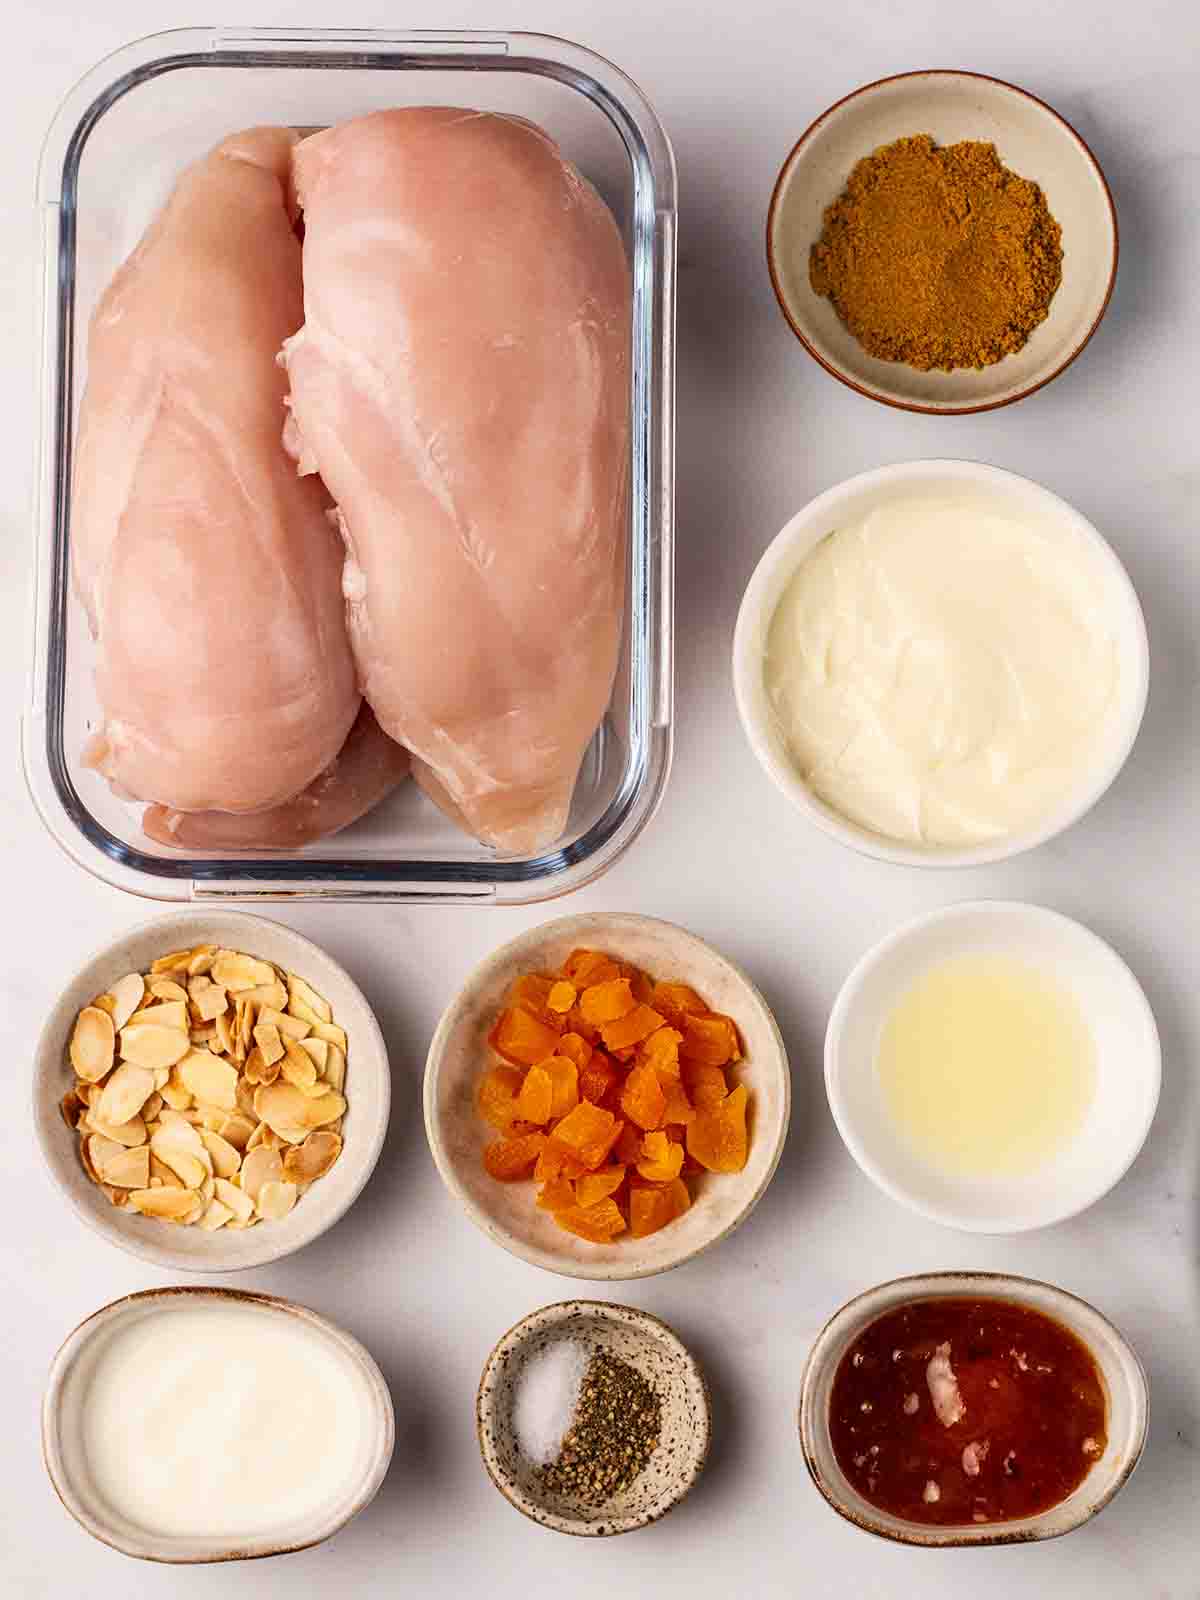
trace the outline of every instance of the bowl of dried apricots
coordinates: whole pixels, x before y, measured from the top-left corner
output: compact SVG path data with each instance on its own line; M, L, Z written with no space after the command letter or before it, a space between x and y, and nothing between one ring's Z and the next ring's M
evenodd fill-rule
M790 1110L790 1077L785 1044L769 1007L746 975L697 936L668 922L633 914L589 914L562 918L528 931L494 953L476 970L441 1019L429 1050L424 1087L425 1122L431 1151L448 1189L487 1236L526 1261L572 1278L619 1280L653 1275L680 1264L727 1236L751 1212L774 1173L786 1135Z

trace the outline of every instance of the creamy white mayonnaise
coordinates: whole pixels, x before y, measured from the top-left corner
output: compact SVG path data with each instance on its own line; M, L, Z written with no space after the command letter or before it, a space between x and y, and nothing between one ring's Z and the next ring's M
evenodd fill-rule
M1117 690L1118 654L1098 562L1087 548L1044 525L1008 514L982 489L901 498L832 533L802 562L780 600L769 630L764 668L766 688L782 740L805 782L832 810L874 832L906 843L962 846L997 840L1044 819L1076 785L1093 756Z
M119 1321L88 1355L82 1379L80 1427L88 1471L96 1493L119 1516L147 1532L176 1536L241 1538L313 1524L356 1485L363 1472L369 1391L359 1372L326 1337L294 1315L231 1301L155 1308L135 1319Z

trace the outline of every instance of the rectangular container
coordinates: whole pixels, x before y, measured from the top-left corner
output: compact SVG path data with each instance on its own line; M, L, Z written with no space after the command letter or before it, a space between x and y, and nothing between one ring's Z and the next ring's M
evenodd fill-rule
M110 884L154 898L322 898L524 903L560 895L595 878L632 842L653 813L666 781L671 755L675 172L669 143L651 108L628 78L597 55L565 41L524 33L471 34L364 30L188 29L137 40L95 67L66 98L49 131L40 166L38 204L44 236L44 333L41 443L35 517L36 618L30 699L23 725L24 766L34 803L53 836L74 860ZM79 758L96 715L92 639L70 584L70 482L91 312L116 268L130 251L183 168L237 128L270 122L311 129L374 110L405 104L452 104L518 114L544 126L607 200L622 229L633 270L632 483L623 643L612 700L583 765L565 835L536 857L500 857L451 825L410 782L350 831L299 851L198 855L170 852L143 837L140 806L121 801Z

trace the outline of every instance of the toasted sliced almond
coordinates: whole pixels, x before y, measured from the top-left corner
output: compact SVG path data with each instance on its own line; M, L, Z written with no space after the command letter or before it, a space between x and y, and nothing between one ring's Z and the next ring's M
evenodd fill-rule
M158 1158L151 1147L150 1158L150 1185L161 1184L168 1186L177 1186L178 1180L174 1171Z
M194 977L206 974L210 971L212 964L217 952L217 947L210 945L202 945L197 947L191 952L186 969L189 976Z
M113 1019L107 1012L95 1006L84 1007L77 1017L69 1051L71 1064L78 1077L89 1083L97 1082L109 1072L113 1066L115 1034Z
M227 1116L217 1130L221 1137L240 1153L244 1151L248 1141L255 1129L256 1123L239 1111Z
M202 1141L212 1160L214 1175L223 1178L232 1178L240 1169L242 1158L240 1151L217 1132L202 1128L200 1135Z
M318 1077L325 1072L328 1058L329 1046L327 1042L315 1036L310 1036L298 1042L298 1047L310 1056L316 1068Z
M347 1062L344 1048L331 1043L328 1052L324 1076L331 1089L342 1091L345 1083Z
M128 1204L128 1191L106 1183L100 1183L99 1187L108 1199L111 1205L117 1208L126 1208Z
M165 1067L151 1069L155 1080L155 1092L161 1093L164 1086L171 1080L172 1067Z
M330 1090L318 1099L307 1099L305 1114L301 1124L310 1129L319 1128L339 1120L345 1113L347 1106L346 1100L340 1092Z
M147 1137L146 1124L142 1115L136 1115L123 1124L110 1124L103 1120L98 1111L88 1110L87 1117L88 1124L92 1131L122 1146L131 1148L145 1144Z
M140 973L128 973L112 989L113 1009L113 1024L116 1029L123 1028L131 1017L142 1004L145 991L145 983Z
M255 1086L273 1083L279 1076L281 1063L278 1059L268 1064L263 1057L259 1049L256 1045L250 1052L244 1065L244 1077L246 1082Z
M305 1016L306 1020L332 1023L332 1010L328 1002L302 978L294 974L288 973L287 978L289 1001L288 1009L295 1015ZM296 1008L300 1003L305 1007L306 1011L300 1011ZM305 1013L312 1013L311 1017Z
M273 1024L259 1022L254 1029L254 1038L263 1062L268 1066L281 1061L285 1053L281 1036L278 1027Z
M217 1231L230 1221L234 1216L234 1211L215 1198L209 1202L206 1210L199 1220L197 1225L204 1231Z
M258 1009L265 1008L274 1009L282 1012L286 1009L288 998L287 990L282 982L277 981L271 984L261 985L241 993Z
M288 1040L285 1043L285 1057L280 1066L281 1075L289 1083L301 1089L314 1085L319 1075L317 1067L309 1055L301 1046L308 1041L299 1042Z
M285 1180L298 1184L307 1184L315 1181L328 1172L341 1153L342 1141L339 1136L322 1130L309 1134L302 1144L289 1147L283 1154L283 1173Z
M156 976L167 974L178 971L186 971L193 952L189 951L176 951L167 954L151 963L150 974Z
M60 1114L69 1130L74 1131L77 1127L82 1117L86 1115L86 1105L75 1089L71 1089L64 1095L59 1104Z
M171 1066L185 1055L191 1047L186 1028L166 1027L152 1023L145 1023L136 1027L128 1026L119 1033L120 1052L123 1059L140 1067L152 1069Z
M225 989L213 983L208 977L200 976L190 980L189 987L190 998L202 1023L210 1023L228 1009L228 996Z
M215 1181L215 1199L227 1206L237 1220L244 1223L250 1220L254 1213L254 1202L247 1193L227 1180L218 1177Z
M152 978L146 986L151 996L160 1001L169 1002L186 1002L188 998L187 992L181 984L172 979L164 978Z
M259 1014L258 1021L259 1025L273 1025L280 1034L298 1040L307 1036L311 1030L311 1023L273 1008L264 1007Z
M208 1022L198 1027L193 1026L190 1031L190 1041L193 1046L207 1045L216 1038L216 1029L215 1022Z
M127 1122L139 1113L154 1089L154 1076L143 1067L126 1061L117 1068L107 1080L98 1102L92 1107L99 1121L117 1126Z
M230 1111L237 1109L237 1072L233 1067L213 1056L210 1052L194 1051L178 1064L179 1080L197 1100Z
M89 1003L89 1007L100 1010L111 1017L115 1011L115 996L107 991L94 997Z
M209 1172L201 1160L185 1151L177 1145L167 1144L156 1147L155 1152L161 1162L168 1167L186 1187L198 1190Z
M330 1086L326 1080L318 1079L309 1085L298 1085L305 1096L310 1099L318 1099L330 1092Z
M103 1166L114 1156L120 1154L122 1146L100 1134L90 1133L84 1141L90 1169L96 1173L98 1180L103 1180Z
M147 1024L180 1029L186 1031L190 1029L190 1021L186 999L156 1001L134 1013L127 1026L132 1028Z
M136 1149L118 1149L102 1161L93 1158L103 1183L126 1189L144 1189L149 1187L150 1171L150 1150L144 1145Z
M263 1184L281 1182L283 1173L282 1158L277 1150L260 1147L247 1152L242 1164L240 1175L240 1185L242 1192L255 1201Z
M335 1045L345 1053L347 1047L347 1038L344 1030L339 1026L331 1022L318 1022L312 1026L312 1036L322 1040L331 1045Z
M254 1109L254 1095L256 1091L255 1086L248 1083L244 1075L239 1077L237 1089L237 1110L253 1124L258 1123L259 1119Z
M177 1066L171 1069L171 1077L159 1092L164 1103L169 1109L179 1112L185 1112L193 1103L193 1096L179 1078Z
M128 1203L139 1212L166 1220L179 1221L193 1210L199 1201L199 1196L195 1190L164 1186L159 1188L148 1188L129 1192Z
M198 1158L204 1157L204 1147L197 1130L183 1115L165 1110L158 1129L150 1142L154 1153L161 1153L164 1146L170 1145Z
M256 1211L265 1220L280 1220L289 1213L295 1204L298 1190L294 1183L283 1181L263 1183L259 1189L256 1201Z
M275 969L271 965L239 952L223 949L217 952L212 964L211 973L214 981L227 989L239 991L276 983Z
M219 1047L219 1051L232 1055L234 1044L232 1013L228 1009L215 1018L216 1035L215 1040L211 1042L210 1048L215 1050Z
M155 1090L148 1098L141 1111L141 1117L144 1123L148 1124L157 1119L164 1103L160 1092Z

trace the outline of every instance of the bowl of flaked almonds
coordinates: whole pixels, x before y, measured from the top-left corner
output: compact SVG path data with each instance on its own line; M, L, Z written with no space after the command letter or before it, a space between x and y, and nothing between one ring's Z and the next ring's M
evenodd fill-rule
M319 947L278 923L234 913L180 913L142 925L91 958L66 988L43 1028L35 1056L34 1121L50 1172L82 1220L115 1244L158 1265L208 1272L249 1268L289 1254L319 1235L345 1212L366 1182L380 1153L388 1119L390 1083L386 1050L375 1016L351 977Z

